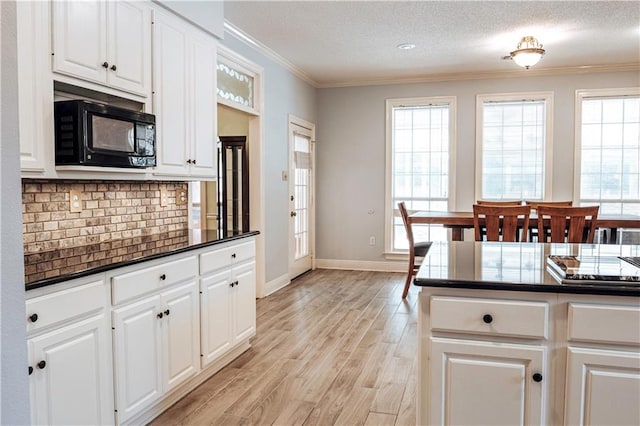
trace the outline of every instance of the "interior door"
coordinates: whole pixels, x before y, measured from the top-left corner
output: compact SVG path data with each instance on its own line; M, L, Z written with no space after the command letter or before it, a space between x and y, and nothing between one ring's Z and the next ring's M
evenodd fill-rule
M307 271L312 269L313 218L314 173L313 166L314 150L313 129L290 122L289 145L289 192L290 205L289 246L289 269L290 277L293 278Z

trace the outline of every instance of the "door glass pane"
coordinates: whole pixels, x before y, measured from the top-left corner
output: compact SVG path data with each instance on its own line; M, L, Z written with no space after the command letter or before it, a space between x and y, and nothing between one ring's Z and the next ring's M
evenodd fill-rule
M295 215L294 219L295 257L296 260L309 255L309 202L311 161L310 148L311 140L306 136L294 133L294 152L293 159L295 176L294 177L294 209Z

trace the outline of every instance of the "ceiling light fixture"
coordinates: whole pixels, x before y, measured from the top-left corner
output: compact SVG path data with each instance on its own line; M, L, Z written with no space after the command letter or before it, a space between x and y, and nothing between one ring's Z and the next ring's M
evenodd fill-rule
M397 44L397 48L403 50L410 50L415 48L416 47L415 44L409 43L403 43L398 45Z
M516 50L512 51L509 56L505 56L504 59L512 59L518 65L527 69L538 63L541 58L545 53L545 51L542 46L534 36L525 36L520 41L517 46Z

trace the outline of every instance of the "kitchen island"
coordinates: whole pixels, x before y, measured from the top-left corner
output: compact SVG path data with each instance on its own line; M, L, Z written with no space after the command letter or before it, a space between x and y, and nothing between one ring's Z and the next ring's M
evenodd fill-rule
M477 424L546 424L550 425L603 424L611 425L640 424L640 282L600 282L594 281L564 282L546 262L549 255L574 255L594 257L640 256L640 246L517 243L452 242L434 243L413 283L422 288L419 294L417 424Z

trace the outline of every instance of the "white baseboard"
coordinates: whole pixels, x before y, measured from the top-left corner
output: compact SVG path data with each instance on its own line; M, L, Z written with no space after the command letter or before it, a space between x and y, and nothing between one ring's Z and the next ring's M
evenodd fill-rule
M265 297L288 285L291 281L288 273L282 275L279 277L266 283L264 288L265 292L263 297Z
M371 261L349 260L327 259L317 259L316 264L318 268L327 269L354 270L389 272L400 272L407 273L407 261Z

